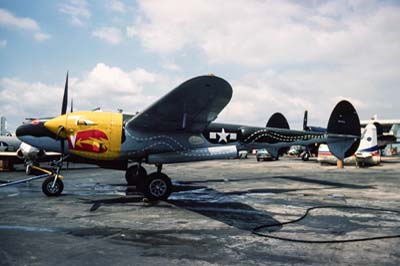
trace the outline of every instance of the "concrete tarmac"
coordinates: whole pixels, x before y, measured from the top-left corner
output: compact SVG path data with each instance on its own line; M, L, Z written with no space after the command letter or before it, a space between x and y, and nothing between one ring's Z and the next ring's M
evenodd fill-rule
M366 168L322 166L316 163L286 158L271 162L257 162L253 156L248 159L217 161L170 165L165 165L163 171L173 179L175 191L167 202L143 202L142 195L125 184L124 172L102 169L88 165L71 164L68 171L63 171L65 188L61 197L50 198L41 193L41 180L0 189L0 265L215 265L400 265L399 238L346 243L322 244L305 244L262 237L252 234L252 229L263 224L270 224L292 220L302 216L308 207L333 205L370 207L377 210L331 208L314 210L304 219L297 223L279 226L260 231L275 236L301 240L344 240L400 234L400 213L378 210L382 208L400 211L400 160L388 160L380 166ZM0 181L11 181L26 177L21 167L17 172L0 173ZM152 166L146 166L148 173L157 170Z

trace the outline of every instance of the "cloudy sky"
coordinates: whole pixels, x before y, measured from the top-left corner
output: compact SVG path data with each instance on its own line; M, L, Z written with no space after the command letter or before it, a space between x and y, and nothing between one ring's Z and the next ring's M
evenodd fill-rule
M293 128L300 128L304 110L309 109L310 124L322 126L326 124L333 106L341 99L348 99L354 104L363 120L375 114L382 118L400 118L399 105L400 87L400 1L341 0L337 1L201 0L113 0L78 0L46 1L0 0L0 114L6 116L12 131L26 117L51 116L59 114L66 71L70 72L70 91L74 98L74 110L86 110L100 107L106 111L114 111L119 108L131 113L141 110L185 80L195 76L212 73L229 81L234 91L232 101L219 116L218 121L263 126L273 112L279 111L285 114Z

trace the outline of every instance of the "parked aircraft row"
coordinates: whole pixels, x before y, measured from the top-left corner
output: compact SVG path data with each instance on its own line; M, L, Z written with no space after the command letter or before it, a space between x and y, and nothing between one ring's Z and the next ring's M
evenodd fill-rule
M77 157L107 168L126 170L125 176L128 183L134 185L150 199L167 199L171 192L171 179L161 171L164 164L220 159L237 158L240 150L265 149L276 158L279 153L293 145L307 145L323 143L327 144L332 154L341 160L354 154L357 150L361 140L360 123L356 110L349 101L341 101L335 106L331 114L326 130L322 132L311 128L304 130L290 130L286 119L281 115L273 115L265 127L259 127L220 123L212 123L232 98L232 88L226 80L212 75L195 77L183 83L140 113L134 116L119 113L86 111L67 113L68 91L68 74L67 74L60 116L43 120L34 120L17 128L16 135L22 141L40 150L59 153L59 159L55 162L56 168L55 174L44 181L42 187L44 193L49 196L57 196L63 191L63 183L60 173L63 163L71 157ZM157 172L148 174L142 164L152 164L157 166Z

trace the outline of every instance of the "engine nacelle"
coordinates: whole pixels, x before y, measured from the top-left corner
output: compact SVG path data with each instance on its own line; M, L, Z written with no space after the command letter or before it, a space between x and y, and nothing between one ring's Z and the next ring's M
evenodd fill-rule
M18 150L17 151L17 157L21 159L26 159L33 160L44 156L45 154L44 150L38 149L26 143L22 142Z

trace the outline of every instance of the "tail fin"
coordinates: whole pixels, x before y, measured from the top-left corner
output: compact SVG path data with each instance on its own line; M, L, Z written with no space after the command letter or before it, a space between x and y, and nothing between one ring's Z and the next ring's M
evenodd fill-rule
M342 160L346 157L353 155L357 150L360 143L361 130L360 129L360 121L357 113L355 109L351 103L347 101L343 100L337 104L333 110L329 120L327 129L328 137L328 146L331 152L338 158Z
M308 131L308 129L309 129L307 125L308 121L308 112L306 109L304 113L303 125L303 129L304 131Z
M378 134L378 130L374 122L372 125L372 123L367 125L363 132L358 150L358 151L363 152L371 152L379 150L378 145L378 140L377 142Z
M378 137L383 135L384 130L382 125L380 123L376 122L372 123L375 125L377 134Z
M278 112L276 113L275 113L271 116L266 125L266 127L277 128L290 129L287 119L284 116L284 115Z
M311 131L325 133L327 131L326 128L313 126L309 126L308 123L308 112L306 109L304 113L303 124L303 130L306 131Z

